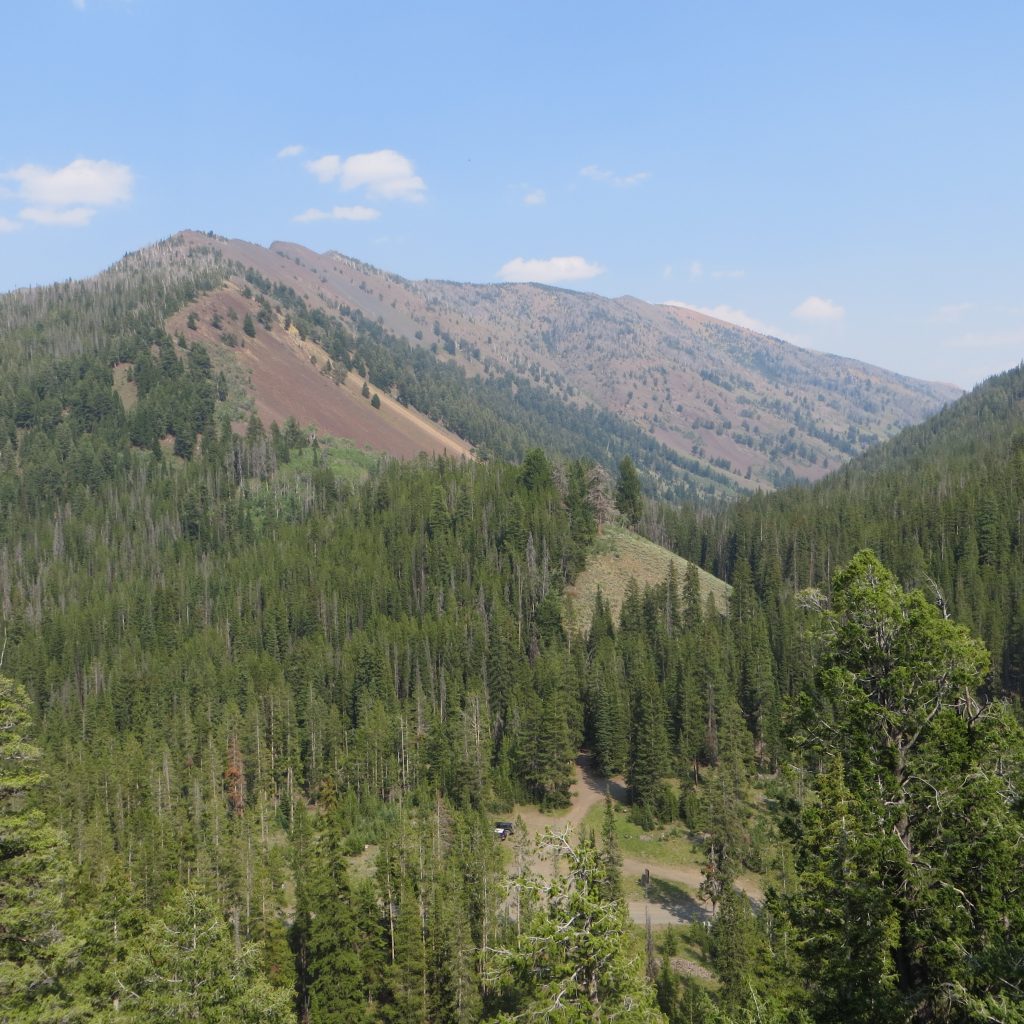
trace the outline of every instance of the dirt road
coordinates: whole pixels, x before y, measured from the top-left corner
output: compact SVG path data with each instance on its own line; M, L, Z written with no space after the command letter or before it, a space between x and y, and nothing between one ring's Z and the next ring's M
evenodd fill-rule
M650 884L646 889L647 900L628 900L629 915L634 922L643 924L649 919L653 927L710 919L712 909L699 898L698 889L703 879L700 869L693 865L668 865L646 862L630 856L623 859L623 877L638 882L646 869L650 869ZM557 833L569 827L578 835L583 822L591 809L604 802L606 790L617 803L627 803L628 790L621 779L605 779L594 771L592 754L580 754L576 759L574 784L569 809L549 815L531 806L516 806L514 814L522 819L531 835L538 836L547 829ZM760 901L764 896L755 879L739 879L736 886L754 901ZM543 875L550 875L554 866L546 860L534 867Z

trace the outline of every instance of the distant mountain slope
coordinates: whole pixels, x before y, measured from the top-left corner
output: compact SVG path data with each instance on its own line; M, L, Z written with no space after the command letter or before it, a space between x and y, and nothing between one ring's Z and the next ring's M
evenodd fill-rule
M141 312L160 319L170 335L204 344L219 374L231 414L238 420L257 410L266 421L287 418L403 458L421 451L517 458L538 444L565 457L589 457L611 469L628 453L642 470L648 490L672 498L728 497L800 478L816 478L907 424L921 420L957 394L956 389L912 380L845 359L810 352L686 310L533 285L469 285L405 280L335 253L317 254L296 244L274 243L271 248L194 232L185 232L127 257L92 280L32 290L0 299L14 359L73 352L119 332Z
M815 479L867 447L924 418L962 393L951 385L922 382L852 360L806 350L690 310L649 304L630 297L616 299L531 284L473 285L433 281L411 282L336 253L319 255L298 245L275 242L270 249L315 276L321 299L346 303L393 333L436 348L438 353L483 376L508 369L575 405L593 405L625 418L671 449L731 475L739 487L772 486L787 478Z

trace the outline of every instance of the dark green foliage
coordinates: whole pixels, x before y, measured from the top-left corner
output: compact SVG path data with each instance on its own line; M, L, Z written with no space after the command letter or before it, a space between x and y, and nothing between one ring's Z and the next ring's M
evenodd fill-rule
M614 807L609 794L605 795L604 816L601 833L601 843L600 860L606 882L606 894L609 899L617 900L623 897L622 876L622 868L623 860L618 841L614 818Z
M48 823L36 800L44 779L41 751L29 741L31 724L27 697L21 685L0 674L0 1012L8 1019L28 1022L65 1020L72 1012L68 986L78 950L74 939L68 934L69 914L66 905L66 891L70 872L62 835Z
M637 819L648 827L655 820L675 817L672 801L665 788L664 779L668 772L668 743L665 725L665 707L649 656L637 647L626 647L626 673L633 690L632 700L633 704L629 761L627 776Z
M631 527L635 527L639 524L643 510L642 488L639 475L631 458L627 455L623 457L618 466L619 477L615 493L615 506L623 515Z
M300 1005L306 1007L310 1024L345 1024L367 1019L368 1007L366 972L360 954L360 932L359 911L349 879L338 821L335 817L324 822L308 862L301 866L299 876L299 910L293 930L299 948L299 960L304 966L300 990Z
M978 690L986 676L988 653L965 627L949 622L918 590L907 594L871 552L861 552L834 578L832 607L825 619L826 649L821 682L826 716L812 737L834 765L822 784L821 806L806 810L799 850L800 889L793 903L815 1015L822 1020L980 1019L1015 1001L1020 1013L1022 994L1006 987L1023 962L1024 894L1024 829L1019 806L1024 736L1004 705L979 703Z
M653 990L645 976L641 953L624 942L625 908L621 901L608 898L609 878L593 841L584 840L574 846L561 836L548 836L549 852L567 859L567 872L547 884L530 875L520 880L520 905L532 908L511 946L491 950L490 976L512 996L516 1010L496 1018L503 1023L531 1018L565 1024L619 1020L625 1024L657 1024L666 1020L656 1007Z
M258 948L248 943L237 949L214 901L192 886L175 892L166 905L146 926L125 966L126 997L122 1002L122 1018L130 1022L209 1022L232 1021L241 1024L284 1024L292 1019L289 993L273 989L261 975Z
M753 912L749 899L730 884L725 886L719 901L718 911L712 923L709 934L711 959L722 985L722 1003L727 1010L735 1011L756 1001L756 996L752 1001L758 974L765 960L766 942Z

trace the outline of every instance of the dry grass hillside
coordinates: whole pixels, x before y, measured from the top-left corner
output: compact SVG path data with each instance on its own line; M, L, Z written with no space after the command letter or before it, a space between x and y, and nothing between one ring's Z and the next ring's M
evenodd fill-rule
M588 629L596 595L599 589L609 604L613 619L616 623L630 579L635 579L641 591L646 587L663 583L668 576L670 564L674 564L680 585L690 563L666 549L618 525L606 524L595 543L584 570L578 575L574 585L567 590L565 601L565 621L570 631L582 632ZM703 600L711 593L720 612L726 612L731 589L727 583L698 568Z

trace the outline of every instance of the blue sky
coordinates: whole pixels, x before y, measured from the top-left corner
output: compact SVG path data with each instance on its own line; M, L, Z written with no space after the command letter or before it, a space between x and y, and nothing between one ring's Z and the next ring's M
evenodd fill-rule
M1017 3L515 3L356 4L310 0L274 3L231 0L8 0L0 92L5 98L0 149L0 289L94 274L126 252L188 227L268 244L277 238L344 252L406 276L475 281L534 279L607 294L686 303L814 348L849 355L916 376L970 384L1024 359L1024 59L1024 5Z

